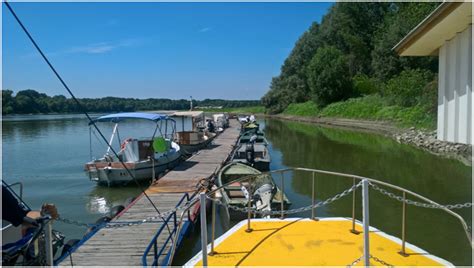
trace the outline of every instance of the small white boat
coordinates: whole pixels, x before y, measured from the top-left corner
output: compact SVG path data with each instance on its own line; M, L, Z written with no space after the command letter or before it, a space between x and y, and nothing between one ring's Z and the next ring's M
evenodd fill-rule
M172 140L176 127L175 121L166 115L146 113L118 113L100 117L94 120L94 122L113 122L115 125L107 147L106 153L102 158L88 162L85 166L85 170L91 180L103 185L124 185L134 180L149 180L165 170L173 168L179 163L181 154L180 146ZM156 127L151 137L147 138L128 138L124 140L120 140L118 133L118 127L120 122L132 119L137 119L148 120L156 122ZM116 150L118 157L110 153L114 138L117 138L121 148ZM171 130L172 134L167 134L167 130Z
M215 114L213 115L213 119L215 123L216 127L216 128L220 129L218 128L224 129L228 127L229 125L228 115L224 113L219 113L221 114Z
M216 134L205 130L205 121L204 112L200 111L178 111L171 114L171 118L175 120L177 125L176 130L175 140L180 146L182 152L186 154L191 154L208 146L214 138L215 138Z

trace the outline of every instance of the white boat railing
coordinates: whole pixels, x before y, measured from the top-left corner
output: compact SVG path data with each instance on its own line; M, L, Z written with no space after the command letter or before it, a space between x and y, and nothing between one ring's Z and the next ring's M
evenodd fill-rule
M208 192L205 196L198 196L189 202L187 206L181 213L176 236L180 234L181 226L184 215L199 202L201 203L201 209L206 209L206 199L212 201L211 251L207 254L207 248L203 245L207 245L207 230L201 234L203 251L203 261L208 259L206 255L212 256L214 252L216 204L226 205L227 207L247 214L247 232L251 232L251 221L252 214L271 215L279 215L282 219L286 215L304 212L311 211L311 218L317 221L315 208L324 206L352 193L352 233L359 234L360 232L355 229L356 221L355 213L356 211L356 191L358 187L362 187L362 200L364 240L364 253L363 257L365 266L369 264L370 255L369 238L368 234L369 226L369 187L391 198L402 202L402 213L401 226L402 242L401 249L398 253L404 256L408 256L405 250L406 238L406 204L425 208L440 209L458 219L472 248L472 237L467 224L463 218L458 214L450 209L453 208L464 208L471 207L473 203L468 203L452 205L441 205L434 201L421 195L404 188L385 182L357 175L307 168L288 168L249 175L241 177L213 190ZM250 206L251 202L248 202L248 207L243 208L225 204L214 198L216 194L220 192L226 187L232 184L242 182L250 182L259 176L265 175L280 174L281 181L280 185L281 189L282 199L285 188L285 173L300 171L312 173L312 184L311 205L301 208L285 210L283 200L279 211L258 211ZM349 179L352 179L352 187L324 201L316 202L316 195L315 186L316 174L331 175ZM176 248L176 243L177 239L174 239L167 265L171 266ZM380 185L401 192L400 196L394 194L378 186ZM427 203L418 202L408 199L406 195L410 195ZM205 216L201 221L201 226L207 226ZM202 212L201 217L206 214Z

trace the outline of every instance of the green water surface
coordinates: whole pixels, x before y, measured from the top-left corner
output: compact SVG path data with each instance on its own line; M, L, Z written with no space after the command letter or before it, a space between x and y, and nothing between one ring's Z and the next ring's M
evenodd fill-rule
M328 170L365 176L384 181L409 189L443 204L465 203L471 200L471 168L455 160L442 158L378 135L324 127L301 123L269 119L260 121L270 143L271 170L289 167L302 167ZM113 206L122 204L130 197L137 196L141 191L135 186L113 188L101 187L90 181L83 171L83 164L90 160L89 131L86 119L81 115L4 116L2 123L2 178L8 182L22 181L24 185L24 199L32 208L39 208L44 201L57 203L61 217L91 223L108 212ZM427 209L409 206L407 210L407 241L457 265L471 265L471 250L462 228L455 218L439 210ZM371 189L370 194L370 225L399 238L401 231L401 204ZM285 192L292 202L292 208L309 205L311 201L311 174L302 172L292 172L285 175ZM316 200L320 201L333 196L351 186L352 181L332 176L316 175ZM199 228L194 228L177 253L174 264L183 264L200 250ZM316 210L318 216L351 216L352 200L350 196ZM81 238L87 228L56 222L55 228L65 233L68 238ZM236 222L228 222L218 214L217 237ZM104 153L104 143L98 142L93 134L92 152L98 157ZM470 209L455 210L470 224L472 220ZM142 134L138 129L145 125L135 122L128 128L136 133ZM106 137L110 134L111 125L104 127ZM356 218L361 219L359 204ZM310 216L309 212L293 216ZM356 196L360 205L360 190ZM278 177L276 184L281 183Z

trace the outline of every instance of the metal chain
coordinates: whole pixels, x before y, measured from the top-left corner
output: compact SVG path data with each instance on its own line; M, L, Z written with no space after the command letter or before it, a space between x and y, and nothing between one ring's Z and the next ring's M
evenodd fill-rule
M376 257L372 255L371 254L369 258L372 259L377 262L385 266L391 267L395 267L394 266ZM355 265L361 261L364 256L363 254L362 256L361 256L348 265L347 266L347 267L351 267Z
M355 265L359 262L360 262L364 255L361 256L348 265L347 266L347 267L351 267Z
M395 267L394 266L376 257L372 255L370 255L370 258L379 263L385 266L391 267Z
M64 223L73 225L81 227L85 227L88 228L93 226L97 224L90 224L73 220L68 219L60 217L59 216L56 220L59 222L63 222Z
M369 185L374 189L385 195L386 195L391 198L407 204L425 208L438 209L442 208L451 209L455 209L468 208L472 207L473 204L469 202L462 204L460 204L438 205L433 203L429 204L415 201L409 199L405 199L401 196L399 196L382 188L378 187L375 183L369 182Z
M287 210L283 211L284 214L294 214L303 212L308 211L315 208L324 206L338 200L343 197L347 195L362 185L362 181L357 184L352 186L351 188L347 189L340 193L335 195L334 197L329 198L324 201L321 201L315 204L295 209ZM282 212L281 210L275 211L260 211L255 208L240 207L238 206L227 204L228 207L236 211L247 213L249 212L265 216L268 215L280 215ZM206 198L213 201L218 204L226 206L222 201L208 197Z
M183 205L170 210L165 212L160 213L160 215L154 216L149 217L142 220L129 222L108 222L105 228L117 228L129 226L140 225L146 223L153 222L156 220L163 219L173 214L173 213L177 213L179 210L186 209L193 200L189 200L184 204Z
M156 220L165 218L179 211L180 210L184 209L194 200L189 200L191 201L188 201L183 205L170 210L165 212L160 213L160 215L154 216L149 217L142 220L126 222L109 222L105 223L105 228L118 228L122 227L140 225L148 222L152 222ZM81 227L91 228L92 227L97 227L101 225L100 223L98 224L90 224L82 222L59 217L57 221Z

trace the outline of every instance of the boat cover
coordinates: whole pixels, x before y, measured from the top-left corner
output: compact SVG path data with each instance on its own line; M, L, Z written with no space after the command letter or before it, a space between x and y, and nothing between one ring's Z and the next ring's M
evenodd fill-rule
M93 122L112 122L116 123L126 119L142 119L154 121L164 120L167 119L172 120L167 115L151 113L150 113L128 112L130 113L121 113L111 114L99 117L93 120L90 124Z

